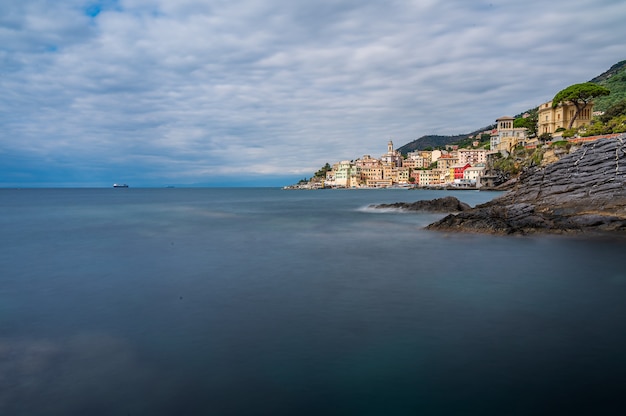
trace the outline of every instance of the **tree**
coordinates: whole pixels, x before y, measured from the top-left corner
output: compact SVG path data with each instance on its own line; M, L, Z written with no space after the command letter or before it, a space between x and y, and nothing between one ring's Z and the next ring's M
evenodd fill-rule
M576 110L568 125L568 129L571 129L573 124L580 112L584 109L587 104L591 102L594 98L611 94L609 90L599 85L588 82L587 83L575 84L568 87L562 90L556 94L552 101L552 107L555 108L559 105L565 103L570 103L575 106Z
M514 128L526 128L528 133L528 137L535 137L537 134L538 112L538 108L534 108L529 110L522 115L521 115L514 120Z
M562 134L562 137L565 138L571 138L575 136L578 132L578 129L576 128L573 128L569 129L565 129Z
M321 177L325 177L327 172L333 169L332 168L329 164L330 163L327 163L315 173L314 176L319 178Z
M537 137L542 142L544 143L548 141L552 140L552 135L549 133L543 133Z

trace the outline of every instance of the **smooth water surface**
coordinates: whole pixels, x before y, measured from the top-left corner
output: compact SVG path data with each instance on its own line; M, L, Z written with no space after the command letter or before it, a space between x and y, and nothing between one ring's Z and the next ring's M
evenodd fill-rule
M626 272L623 261L626 241L545 236L513 237L429 232L422 228L443 215L370 210L370 204L435 198L451 194L472 205L494 198L493 193L389 190L284 191L279 189L127 189L0 189L0 414L5 415L367 415L452 415L625 414L626 404Z

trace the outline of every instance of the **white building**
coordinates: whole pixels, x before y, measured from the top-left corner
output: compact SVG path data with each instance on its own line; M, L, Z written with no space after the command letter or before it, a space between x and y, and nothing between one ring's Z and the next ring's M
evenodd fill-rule
M393 148L393 142L389 140L388 145L387 153L380 157L380 161L384 164L386 163L398 167L402 166L402 161L403 159L401 153Z
M334 184L339 187L350 187L351 170L352 166L350 161L341 161L333 167L335 179Z
M463 173L463 179L467 180L475 184L479 184L480 182L480 178L484 175L485 167L483 166L478 166L476 167L470 167L466 169Z
M474 166L480 163L486 163L486 157L487 151L484 149L459 149L457 152L458 156L459 164L464 165L468 163Z

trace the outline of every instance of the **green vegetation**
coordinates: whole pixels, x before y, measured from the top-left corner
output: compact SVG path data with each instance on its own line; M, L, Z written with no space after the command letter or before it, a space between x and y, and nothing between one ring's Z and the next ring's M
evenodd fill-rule
M626 59L614 65L607 71L591 80L590 82L600 85L610 90L611 94L607 96L598 97L594 102L594 109L597 111L606 111L611 107L621 101L626 100Z
M621 115L611 119L604 123L598 119L592 121L591 125L586 128L585 130L580 132L580 135L584 137L616 133L622 133L626 132L626 115Z
M520 171L520 164L516 162L516 158L512 155L505 158L501 157L496 159L493 163L493 168L501 171L511 175L517 175Z
M604 114L599 117L599 120L604 123L606 123L612 119L619 116L626 115L626 98L609 107L604 113Z
M593 119L590 125L579 129L576 133L584 137L616 133L622 133L626 132L626 99L618 102L606 110L604 114Z
M545 143L546 142L552 140L552 135L549 133L542 133L542 134L538 136L538 138L540 141Z
M561 141L557 141L550 144L550 148L564 148L568 150L571 148L572 144L572 143L566 140L559 140Z
M297 185L303 185L312 182L320 182L320 180L325 179L326 175L326 172L333 170L329 163L327 163L317 171L312 178L309 179L305 177L297 182Z
M578 133L579 129L577 128L571 128L569 129L564 129L562 135L563 138L571 138L575 136Z
M514 126L516 128L526 128L528 131L528 137L534 137L537 135L538 119L538 106L515 117Z
M536 166L540 165L543 159L544 150L540 148L536 148L529 156L528 161L529 159L529 164L532 166Z
M450 136L428 135L423 136L409 143L402 146L398 149L403 155L416 150L441 149L450 144L455 145L469 138L470 136L477 137L481 132L495 128L495 125L490 125L470 133Z
M315 172L314 176L317 178L325 178L326 176L326 172L327 172L333 169L332 168L329 164L330 163L326 163L325 165L316 172Z
M509 156L505 157L498 153L493 156L495 158L492 164L492 168L500 171L509 177L514 176L526 169L535 166L539 166L542 162L545 151L543 148L529 149L520 146L515 149Z
M459 146L459 148L472 148L474 143L475 142L479 142L477 148L481 148L490 143L490 134L482 134L478 135L472 135L468 137L453 144Z
M611 91L606 88L588 81L587 83L575 84L568 87L558 92L552 100L553 109L562 103L569 103L575 106L576 110L568 125L568 129L571 129L574 122L584 107L590 102L592 102L594 98L609 95Z

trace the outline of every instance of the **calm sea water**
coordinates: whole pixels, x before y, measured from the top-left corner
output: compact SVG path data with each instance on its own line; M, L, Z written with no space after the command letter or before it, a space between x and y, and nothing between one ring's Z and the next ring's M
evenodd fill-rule
M626 276L624 240L553 237L506 237L436 233L421 229L442 215L372 211L368 204L436 198L450 193L473 205L495 197L491 193L392 190L358 191L285 191L278 189L131 189L46 189L0 190L0 415L25 415L453 415L626 414Z

